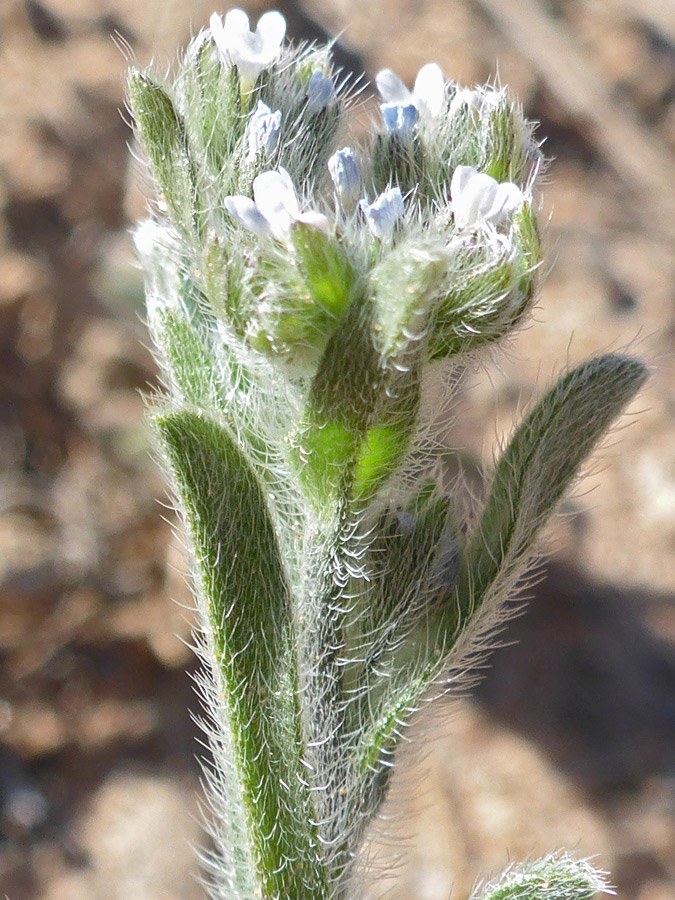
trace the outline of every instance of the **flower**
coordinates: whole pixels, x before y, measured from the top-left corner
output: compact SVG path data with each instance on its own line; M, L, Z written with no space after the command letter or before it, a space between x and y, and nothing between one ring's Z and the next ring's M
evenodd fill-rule
M400 188L394 187L387 190L378 196L371 205L364 199L360 201L359 205L366 218L370 230L378 238L384 240L392 236L397 221L404 214L404 206Z
M330 77L324 76L320 70L315 70L311 75L308 86L308 109L312 112L317 112L325 108L336 99L336 95L335 87L333 81Z
M489 175L479 172L471 166L457 166L452 176L450 189L451 197L451 207L456 227L462 229L479 227L486 224L497 225L509 216L522 205L524 198L522 190L511 182L499 183Z
M280 240L287 237L294 223L299 222L330 234L330 225L326 216L315 212L300 212L297 194L287 169L280 168L264 172L255 178L253 184L253 199L239 195L226 197L223 202L227 210L240 224L260 237L273 237Z
M392 133L396 133L405 138L411 136L419 117L417 107L413 104L385 103L380 106L385 126L388 132Z
M361 187L361 173L356 155L351 147L345 147L336 151L328 160L328 168L336 190L339 200L346 209L351 210L356 203Z
M376 84L386 106L395 105L405 107L412 105L422 117L435 118L441 114L445 105L445 82L442 70L437 63L428 63L419 70L412 93L406 86L402 80L390 69L383 69L376 76Z
M248 148L247 161L254 161L261 151L267 156L271 154L275 148L278 141L282 115L280 109L272 113L269 107L262 101L258 101L257 105L247 124L246 135L248 142Z
M280 50L286 31L286 21L282 14L276 11L267 12L259 18L255 32L250 31L248 15L241 9L234 9L227 12L224 23L216 12L210 17L210 27L215 44L225 64L237 66L242 94L250 93L260 73L274 62L280 56Z

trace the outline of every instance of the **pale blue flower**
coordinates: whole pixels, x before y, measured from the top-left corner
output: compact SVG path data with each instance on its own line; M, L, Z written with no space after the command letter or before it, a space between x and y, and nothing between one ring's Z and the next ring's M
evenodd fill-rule
M257 105L247 124L246 133L248 144L247 160L254 161L261 152L268 157L277 146L281 125L282 114L280 110L273 112L263 101L258 101Z
M524 202L524 194L518 186L511 182L499 183L489 175L478 172L475 168L468 166L457 166L453 174L450 187L451 205L455 226L459 229L477 228L486 225L496 225L502 222L515 212Z
M311 211L301 213L296 191L289 174L285 168L280 168L265 172L255 178L253 184L253 199L240 195L225 197L224 202L225 208L240 224L260 237L271 237L281 240L287 238L294 223L299 222L330 234L330 224L324 215Z
M378 239L385 240L390 238L393 233L395 225L404 213L404 206L401 191L397 186L389 189L378 196L372 204L368 204L365 199L361 200L359 205L366 218L370 230Z
M336 151L328 160L328 168L339 199L344 208L350 211L355 205L361 191L361 175L358 160L356 155L351 147L345 147Z
M259 18L255 32L251 32L247 14L241 8L228 11L224 23L216 12L210 17L210 27L214 42L224 62L237 67L242 94L249 93L253 88L260 73L267 68L279 57L286 30L286 21L282 14L276 11L267 12Z
M315 70L311 75L308 86L308 109L312 112L317 112L324 109L336 100L336 90L332 78L326 76L319 70Z
M410 137L413 133L419 117L417 108L412 104L387 103L380 106L385 127L389 133L395 133L404 138Z

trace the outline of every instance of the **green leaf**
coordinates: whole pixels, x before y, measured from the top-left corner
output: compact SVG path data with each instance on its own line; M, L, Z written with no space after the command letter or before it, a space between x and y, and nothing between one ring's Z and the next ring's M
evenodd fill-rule
M488 499L479 522L469 542L458 581L457 592L461 608L466 611L478 605L504 581L509 581L531 554L535 538L557 502L576 476L579 468L625 405L633 398L646 379L648 371L640 361L619 355L606 355L592 359L566 374L537 405L518 428L498 463Z
M490 115L487 138L486 159L482 170L499 182L508 182L521 183L527 176L528 169L532 164L531 128L524 121L521 109L509 97L505 98Z
M388 354L401 356L401 350L393 342L385 344L374 298L368 295L355 297L329 340L312 383L303 418L292 440L294 462L311 503L333 515L332 507L339 498L359 505L369 500L397 467L408 451L416 423L419 406L419 339L412 339L416 351L407 355L406 366L396 367ZM332 433L340 437L334 446L329 439Z
M356 275L341 245L334 239L323 233L320 229L298 222L292 229L291 238L299 271L317 307L325 312L336 323L347 309L352 298L356 279ZM332 328L326 335L326 340L330 335Z
M520 425L498 464L491 491L478 524L469 539L466 551L461 556L456 584L440 591L421 628L397 649L377 661L381 677L379 697L372 691L373 711L370 727L354 749L354 773L362 782L362 796L372 798L373 812L383 797L384 772L399 741L401 730L435 679L446 671L454 647L485 604L500 604L531 557L538 532L596 444L625 405L634 397L648 375L641 361L621 356L605 355L592 360L567 373L541 401Z
M321 849L316 837L309 792L302 763L303 750L297 692L290 593L262 490L248 463L222 427L195 413L182 411L156 415L154 424L167 458L184 515L198 569L199 591L206 605L233 741L235 761L260 895L267 900L313 900L327 896Z
M181 401L189 405L205 409L224 409L225 406L217 378L218 368L207 341L200 333L196 325L190 323L183 312L165 309L160 309L152 316L151 327L153 338L162 351L166 365L172 379L174 392Z
M198 203L196 174L188 145L188 139L184 123L167 92L145 72L131 70L128 82L128 96L132 112L155 179L176 224L186 230L201 233L203 225Z
M256 284L262 298L257 309L253 311L249 332L250 342L259 352L282 358L307 371L315 371L320 356L355 297L358 278L341 245L318 229L297 222L291 229L291 244L269 246L260 254Z

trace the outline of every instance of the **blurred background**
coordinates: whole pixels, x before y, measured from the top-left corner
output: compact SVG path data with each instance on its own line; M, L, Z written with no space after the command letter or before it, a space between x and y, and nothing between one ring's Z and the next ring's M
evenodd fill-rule
M524 406L564 365L601 350L629 348L650 362L653 378L592 464L551 531L549 560L526 613L514 622L476 691L450 702L440 724L420 721L412 732L430 747L420 774L409 774L420 762L407 760L392 799L409 831L403 865L380 875L372 891L410 900L464 900L478 875L499 871L509 862L565 846L609 868L621 898L675 899L675 78L675 2L668 0L290 0L278 3L294 39L340 36L339 63L359 75L390 65L411 84L420 65L435 59L449 77L470 84L500 75L539 123L550 164L544 190L549 270L533 321L495 364L467 375L448 442L486 464ZM158 384L143 322L141 276L134 262L128 227L146 208L129 155L130 130L121 111L127 58L165 68L189 35L207 22L214 0L0 0L0 875L0 895L20 900L200 900L190 842L199 842L196 732L187 711L197 707L190 680L189 601L182 579L184 564L161 477L151 457L141 393ZM270 6L251 2L245 6L254 17Z

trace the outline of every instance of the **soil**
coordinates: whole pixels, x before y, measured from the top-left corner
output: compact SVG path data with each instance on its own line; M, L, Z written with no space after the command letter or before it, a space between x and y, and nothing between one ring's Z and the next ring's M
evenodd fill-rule
M340 35L339 62L358 75L391 65L410 83L421 65L434 58L449 76L470 85L500 73L540 125L550 163L543 200L548 225L548 272L534 320L501 356L466 376L446 442L463 450L468 471L489 464L523 408L563 366L605 349L629 348L650 362L653 377L564 504L546 547L550 555L526 612L513 622L472 695L453 697L433 720L421 715L392 792L394 846L405 850L399 867L388 865L389 842L373 837L381 863L371 893L426 900L468 897L475 880L527 856L567 847L609 869L621 899L675 900L675 214L675 7L655 0L376 0L280 2L294 39ZM189 844L200 842L198 744L188 710L198 708L191 685L190 612L181 545L144 424L144 393L157 387L158 377L143 322L142 284L127 231L146 204L128 148L133 139L122 107L127 60L163 65L213 11L203 0L3 0L0 15L0 895L16 900L195 900L203 896Z

